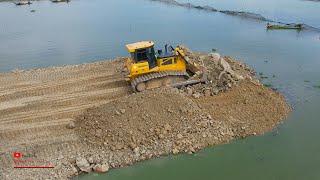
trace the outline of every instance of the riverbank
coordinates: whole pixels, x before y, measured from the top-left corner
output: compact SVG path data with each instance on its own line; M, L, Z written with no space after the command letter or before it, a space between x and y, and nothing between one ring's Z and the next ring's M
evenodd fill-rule
M168 154L187 153L194 153L203 148L229 142L234 139L255 135L259 135L271 130L287 117L290 109L282 95L264 86L256 79L252 70L242 63L229 57L220 58L217 54L209 54L188 52L188 57L197 62L201 62L207 66L211 80L208 85L198 85L179 90L169 88L153 90L141 93L133 94L129 86L124 80L123 59L71 66L49 68L26 71L18 71L0 74L1 90L1 142L5 142L1 150L2 171L5 179L16 179L41 178L64 179L78 175L84 172L98 171L106 171L110 168L116 168L131 165L136 162ZM12 156L12 152L20 152L32 160L36 164L45 161L53 165L54 169L14 169L15 162Z

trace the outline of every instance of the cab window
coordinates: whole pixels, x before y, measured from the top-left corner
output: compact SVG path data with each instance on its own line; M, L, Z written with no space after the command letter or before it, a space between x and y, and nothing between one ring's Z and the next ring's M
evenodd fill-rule
M142 50L137 50L137 54L136 52L137 56L137 61L141 61L146 60L148 59L147 54L147 49L140 49Z
M172 64L172 59L164 59L162 65L168 65Z

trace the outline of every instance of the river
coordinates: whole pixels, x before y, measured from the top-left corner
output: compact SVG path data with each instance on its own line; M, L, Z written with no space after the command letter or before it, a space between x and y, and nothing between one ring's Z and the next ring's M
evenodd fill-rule
M128 56L124 44L141 40L154 40L159 48L168 42L174 45L185 44L193 50L209 52L213 49L217 49L221 54L232 56L242 60L267 77L262 82L270 84L284 94L294 109L289 118L281 125L273 131L262 136L252 137L235 141L229 144L208 148L193 155L187 155L169 156L142 162L130 167L112 170L106 174L91 174L79 177L79 179L183 179L254 179L279 179L283 180L320 179L319 165L320 161L320 141L317 139L320 135L318 128L320 124L320 34L306 31L266 31L265 22L261 22L222 14L171 6L146 0L75 0L68 3L62 3L54 4L48 1L37 1L29 6L16 6L10 2L0 2L0 71L4 72L16 69L25 69L91 62L103 59L111 59L118 56ZM302 22L320 28L320 3L316 2L293 0L263 2L259 0L242 1L192 0L187 1L179 0L179 2L190 2L202 5L209 5L221 9L248 11L261 14L266 17L287 22Z

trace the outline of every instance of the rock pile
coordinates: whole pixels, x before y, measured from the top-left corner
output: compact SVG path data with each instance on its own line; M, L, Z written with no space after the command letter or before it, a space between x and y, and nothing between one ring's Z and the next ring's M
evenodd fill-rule
M95 172L100 173L104 173L108 171L109 170L109 166L108 163L94 160L93 157L83 158L85 157L80 156L76 158L76 163L75 163L77 167L78 167L80 171L89 173L90 172L93 170Z
M186 94L195 98L198 98L202 96L211 96L216 95L220 92L225 91L238 84L241 80L248 79L252 80L255 74L253 70L246 65L242 63L238 62L234 60L230 57L222 57L217 53L211 53L207 54L201 53L196 53L192 52L188 49L186 47L182 47L187 56L190 61L195 63L201 66L206 68L208 79L208 84L198 84L191 86L186 87L182 89Z

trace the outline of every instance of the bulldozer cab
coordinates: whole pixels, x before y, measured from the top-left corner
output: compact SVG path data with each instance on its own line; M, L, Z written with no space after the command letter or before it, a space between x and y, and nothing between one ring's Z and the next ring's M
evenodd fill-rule
M149 69L151 69L157 66L157 64L156 60L157 60L154 48L154 43L151 41L141 41L143 42L139 42L131 44L126 45L127 48L131 55L132 60L136 63L143 62L148 62L149 66Z

